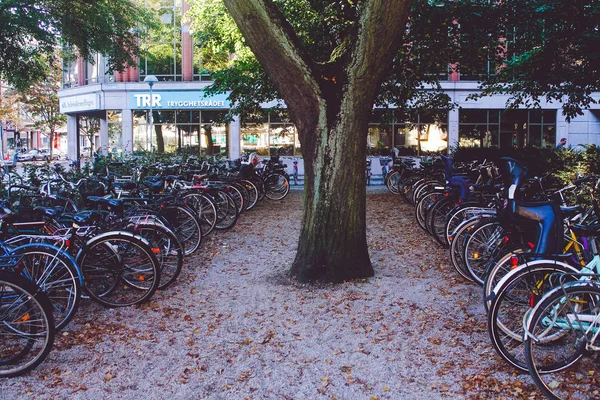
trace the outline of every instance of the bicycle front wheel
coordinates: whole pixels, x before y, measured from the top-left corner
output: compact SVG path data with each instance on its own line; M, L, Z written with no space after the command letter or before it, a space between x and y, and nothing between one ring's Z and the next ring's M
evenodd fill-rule
M128 306L142 303L150 299L157 289L160 283L160 265L153 253L150 244L144 239L129 232L119 231L117 232L108 232L91 239L78 254L76 259L82 271L84 282L84 290L97 302L107 307L117 307Z
M73 260L59 249L49 245L35 244L28 244L14 248L10 253L22 255L22 259L15 270L37 284L46 294L51 302L54 320L57 330L64 328L71 320L77 311L81 296L80 273Z
M600 329L600 288L597 284L576 282L557 288L546 295L534 309L526 325L528 334L525 343L525 355L530 374L541 391L551 399L587 399L600 397L600 365L598 361L600 342L598 333Z
M52 314L52 306L49 299L39 287L28 279L8 271L0 271L0 338L0 377L11 377L21 375L36 367L46 358L52 347L55 336L55 326Z
M286 197L289 192L290 188L289 182L286 177L280 174L274 173L267 176L264 181L265 183L266 197L271 200L281 200Z
M174 283L182 270L184 254L184 250L182 245L175 234L168 228L164 226L156 224L139 224L134 226L134 232L144 238L150 243L152 250L160 264L161 273L160 284L158 289L162 290Z
M541 298L546 293L556 286L560 280L560 275L567 273L576 273L577 269L565 264L555 264L551 261L545 260L538 260L517 268L503 278L494 290L494 297L491 302L488 314L488 329L493 346L500 356L510 364L522 371L527 372L527 366L524 351L524 329L523 324L524 318Z

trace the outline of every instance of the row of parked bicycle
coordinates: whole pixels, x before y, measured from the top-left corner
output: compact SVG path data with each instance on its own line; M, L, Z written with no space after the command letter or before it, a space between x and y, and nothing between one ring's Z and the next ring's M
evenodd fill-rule
M149 300L157 290L166 289L175 282L182 271L184 256L189 256L199 249L204 238L216 230L225 230L234 226L241 213L251 209L262 199L281 200L289 193L289 178L278 158L264 161L262 168L237 164L210 165L206 162L200 165L153 166L161 173L150 176L145 168L135 167L127 177L110 171L124 166L119 163L108 163L105 175L82 178L76 182L67 178L59 167L52 171L53 177L38 187L23 185L22 178L14 175L6 183L7 195L0 208L0 377L18 376L34 368L45 359L52 347L56 333L67 325L75 315L82 298L89 298L107 307L121 307L140 304Z
M595 196L600 186L600 176L581 177L561 189L547 189L544 178L528 177L525 164L512 158L502 158L497 162L452 163L450 158L441 156L437 161L421 163L419 169L411 163L398 162L385 179L388 189L414 206L417 224L442 246L449 249L451 262L461 276L484 287L482 298L487 313L488 329L492 344L500 356L519 372L528 372L544 395L552 399L579 399L600 398L600 249L597 238L600 234L599 209Z

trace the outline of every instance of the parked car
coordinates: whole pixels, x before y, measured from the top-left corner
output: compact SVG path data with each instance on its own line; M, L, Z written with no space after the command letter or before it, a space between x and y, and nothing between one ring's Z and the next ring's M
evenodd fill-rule
M18 161L24 162L25 161L34 161L38 155L40 150L34 149L27 152L18 154Z
M50 161L51 160L59 160L60 158L60 154L58 150L54 149L52 153L52 156L50 156L50 149L41 149L35 159L38 160Z
M52 157L50 157L50 149L43 149L39 150L37 149L33 149L27 152L18 154L18 161L24 162L25 161L45 161L56 160L60 158L58 152L53 152Z

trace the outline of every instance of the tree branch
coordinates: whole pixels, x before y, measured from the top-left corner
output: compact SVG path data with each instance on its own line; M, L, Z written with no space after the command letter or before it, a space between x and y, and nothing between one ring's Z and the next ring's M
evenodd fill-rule
M316 68L311 58L306 55L296 35L291 27L272 0L224 0L224 3L246 39L248 44L255 55L272 80L282 98L291 109L301 110L311 116L316 122L321 97L318 83L314 79Z
M387 71L391 68L393 59L397 54L399 43L403 38L412 0L374 0L361 2L359 31L352 61L348 69L349 84L377 90L384 78Z

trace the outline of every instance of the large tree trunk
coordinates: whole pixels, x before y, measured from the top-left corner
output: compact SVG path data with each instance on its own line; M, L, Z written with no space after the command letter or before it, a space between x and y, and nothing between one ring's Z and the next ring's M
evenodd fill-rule
M329 62L317 62L310 57L310 50L304 48L290 24L282 15L272 0L223 0L252 50L271 79L288 108L298 131L305 163L305 190L303 221L296 258L290 271L292 277L300 281L340 282L346 280L373 276L366 238L366 143L368 123L376 92L400 45L411 0L370 0L359 3L355 30L340 39L339 47L333 50Z
M373 271L368 252L366 237L366 180L365 176L366 162L366 131L368 124L368 111L364 112L364 106L361 110L351 109L343 110L336 124L317 128L318 141L324 144L313 157L305 155L304 210L300 239L295 260L290 271L292 277L299 281L341 282L346 280L373 276Z

